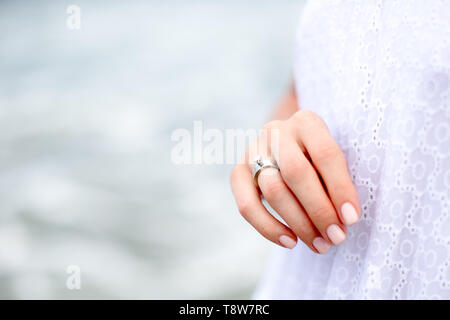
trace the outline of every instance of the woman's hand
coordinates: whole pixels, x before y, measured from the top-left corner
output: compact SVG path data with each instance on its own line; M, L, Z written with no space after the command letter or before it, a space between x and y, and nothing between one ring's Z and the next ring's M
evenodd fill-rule
M255 144L248 149L244 161L234 168L231 177L232 190L240 213L255 229L268 239L286 248L294 248L298 237L316 253L326 253L333 244L338 245L344 241L346 236L345 225L355 224L360 216L360 207L357 193L349 175L344 154L330 134L324 121L310 110L300 110L285 121L272 121L265 125L261 135ZM251 160L257 155L276 160L280 170L273 168L264 168L257 177L259 187L255 184L252 175L253 164ZM273 209L280 215L287 225L283 224L270 214L263 205L260 198L260 192Z

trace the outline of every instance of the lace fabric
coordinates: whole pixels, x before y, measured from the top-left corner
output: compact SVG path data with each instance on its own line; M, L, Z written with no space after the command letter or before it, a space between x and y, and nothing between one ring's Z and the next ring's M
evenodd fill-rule
M299 244L294 250L278 249L255 295L256 298L271 299L450 299L450 159L450 2L434 0L396 1L349 1L315 0L307 3L300 19L294 65L294 74L301 108L313 110L324 119L333 135L346 155L352 178L357 187L362 209L362 218L358 224L348 228L347 241L324 255L313 254L304 244Z

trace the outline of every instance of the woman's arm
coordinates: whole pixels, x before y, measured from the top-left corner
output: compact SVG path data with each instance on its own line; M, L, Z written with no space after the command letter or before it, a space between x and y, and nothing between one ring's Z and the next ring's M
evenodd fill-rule
M286 120L292 116L292 115L299 110L297 98L295 90L294 82L292 80L288 91L283 97L277 106L271 118L273 120Z

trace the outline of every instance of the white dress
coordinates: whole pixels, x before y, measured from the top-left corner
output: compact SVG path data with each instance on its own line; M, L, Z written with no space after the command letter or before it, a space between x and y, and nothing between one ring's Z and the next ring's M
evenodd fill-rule
M345 153L352 178L358 189L362 210L362 219L358 224L349 228L346 242L323 255L314 254L300 242L294 250L278 249L254 297L263 299L450 299L450 110L450 1L427 0L381 1L370 0L354 1L325 1L313 0L307 4L301 16L295 55L294 74L301 108L314 110L326 121L331 132Z

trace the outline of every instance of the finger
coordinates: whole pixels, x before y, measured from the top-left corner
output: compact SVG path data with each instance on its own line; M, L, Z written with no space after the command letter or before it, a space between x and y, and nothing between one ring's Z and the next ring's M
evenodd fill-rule
M301 118L301 123L297 126L299 143L304 147L309 155L314 166L320 174L325 184L326 188L335 208L338 212L342 222L347 225L355 224L360 219L360 206L357 191L351 179L344 154L335 140L331 135L324 121L318 116L311 112L306 112Z
M290 229L270 214L262 204L258 191L253 181L252 175L247 166L243 164L238 164L233 170L231 178L231 186L237 205L242 216L261 234L266 238L271 241L286 248L293 249L297 243L297 237Z
M305 156L292 135L283 135L284 138L280 139L279 159L277 159L283 179L304 208L310 219L324 239L335 245L342 243L345 239L345 228L340 221L338 216L322 185L318 176L314 168Z
M264 197L269 204L283 219L297 236L308 246L314 251L320 253L326 253L330 248L329 243L323 239L295 197L286 185L277 169L273 168L267 168L262 171L258 177L258 183Z

